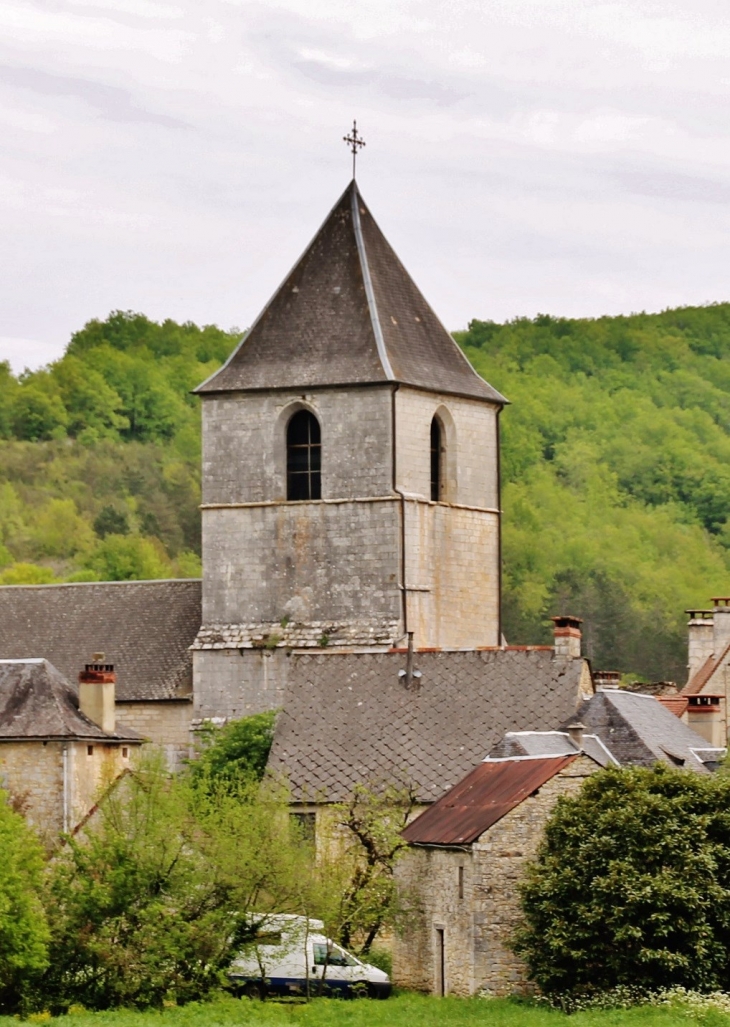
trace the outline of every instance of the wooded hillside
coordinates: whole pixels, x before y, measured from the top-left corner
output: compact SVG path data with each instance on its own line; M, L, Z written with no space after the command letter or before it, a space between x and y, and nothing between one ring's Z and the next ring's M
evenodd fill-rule
M502 417L505 635L512 644L550 641L549 615L565 611L584 617L588 652L596 667L683 681L685 673L685 609L730 589L730 303L596 320L521 319L502 325L477 320L456 336L479 372L512 401ZM45 369L15 377L0 363L0 583L192 576L200 573L199 532L200 443L198 402L189 391L221 364L241 336L211 327L151 322L142 315L118 312L75 333L63 358Z

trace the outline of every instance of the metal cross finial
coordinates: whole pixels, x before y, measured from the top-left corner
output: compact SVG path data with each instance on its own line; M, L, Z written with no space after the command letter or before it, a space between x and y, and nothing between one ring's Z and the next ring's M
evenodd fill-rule
M353 157L353 179L355 178L356 170L356 161L358 150L366 145L366 143L358 133L357 129L356 120L354 120L351 133L343 138L343 139L351 150Z

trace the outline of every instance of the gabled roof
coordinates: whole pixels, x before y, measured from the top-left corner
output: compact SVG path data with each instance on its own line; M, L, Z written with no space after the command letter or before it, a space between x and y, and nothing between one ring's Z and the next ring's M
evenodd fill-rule
M0 586L0 659L45 658L70 680L75 681L79 672L94 652L104 652L106 661L113 663L117 675L117 700L154 700L190 696L192 688L192 663L189 649L201 624L201 581L174 580L86 583L34 586Z
M711 749L706 740L683 722L655 697L618 689L600 690L580 708L578 715L583 723L601 739L620 765L651 766L658 761L701 772L707 772L706 761L716 761L724 750Z
M126 728L109 735L79 711L77 692L57 669L44 659L0 660L0 741L40 739L118 741L142 742L140 736Z
M578 753L557 756L511 759L480 763L462 780L404 829L402 833L405 840L413 844L447 845L463 845L471 843L534 792L571 763Z
M473 767L507 730L539 728L547 717L554 723L572 715L579 701L583 660L556 659L551 651L472 651L415 653L415 667L423 673L418 687L406 688L398 676L407 659L400 653L347 653L293 654L289 661L289 680L268 764L271 770L286 776L296 801L344 801L359 781L376 785L386 780L412 786L419 802L432 802Z
M507 401L477 374L418 289L378 227L353 180L342 195L303 256L259 316L227 363L197 389L198 393L398 382L442 393L458 394L502 404Z

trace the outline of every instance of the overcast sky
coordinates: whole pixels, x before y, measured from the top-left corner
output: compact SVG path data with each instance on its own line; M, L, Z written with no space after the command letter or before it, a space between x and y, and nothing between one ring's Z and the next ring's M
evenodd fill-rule
M628 0L611 4L584 0L266 0L2 0L0 7L0 356L20 369L59 357L72 331L116 308L228 327L248 325L295 261L349 180L351 162L342 138L355 116L368 144L357 165L360 188L381 227L448 328L464 327L472 317L498 320L540 312L588 316L730 299L730 9L727 2Z

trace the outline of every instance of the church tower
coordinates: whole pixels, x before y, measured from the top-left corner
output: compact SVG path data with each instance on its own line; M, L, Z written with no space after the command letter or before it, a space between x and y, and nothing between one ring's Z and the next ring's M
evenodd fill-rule
M500 644L498 416L505 398L477 375L415 285L374 220L353 180L328 216L314 240L223 367L199 387L203 411L203 624L194 647L196 708L198 717L237 716L280 705L288 651L295 650L387 649L404 644L410 631L416 647L470 648Z

